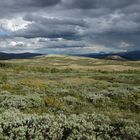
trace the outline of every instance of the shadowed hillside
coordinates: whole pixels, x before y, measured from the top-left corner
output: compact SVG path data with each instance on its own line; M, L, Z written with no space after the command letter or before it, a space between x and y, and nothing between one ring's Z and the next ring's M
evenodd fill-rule
M35 53L6 53L0 52L0 60L14 59L19 59L32 58L33 57L42 55L43 54Z

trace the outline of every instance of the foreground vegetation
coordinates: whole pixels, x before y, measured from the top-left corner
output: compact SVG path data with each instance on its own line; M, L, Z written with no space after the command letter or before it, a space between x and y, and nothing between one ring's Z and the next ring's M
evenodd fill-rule
M103 60L83 58L74 57L54 56L46 56L25 60L17 60L1 61L0 64L0 139L5 140L95 140L140 140L140 62L109 60Z

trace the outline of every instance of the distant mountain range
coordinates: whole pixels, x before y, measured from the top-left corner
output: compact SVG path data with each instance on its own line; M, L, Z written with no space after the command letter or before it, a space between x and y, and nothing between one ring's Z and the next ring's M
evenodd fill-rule
M31 58L33 57L42 55L43 54L35 53L6 53L0 52L0 60L14 59L18 59Z
M102 53L104 52L100 53L96 53L84 54L79 54L76 56L81 56L93 58L106 59L110 59L108 58L112 59L110 58L114 59L114 55L117 60L117 55L120 60L120 56L122 59L131 60L136 60L134 61L139 60L140 60L140 50L136 51L131 51L127 52L113 53Z
M98 53L82 54L72 54L70 55L77 56L81 56L93 58L106 59L121 60L140 60L140 50L136 51L127 52L113 53L102 53L104 52ZM45 54L35 53L6 53L0 52L0 60L15 59L19 59L30 58L43 55Z

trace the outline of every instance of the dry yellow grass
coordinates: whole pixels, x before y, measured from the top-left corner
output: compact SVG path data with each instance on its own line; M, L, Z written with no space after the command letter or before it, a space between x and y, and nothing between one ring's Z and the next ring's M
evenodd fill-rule
M68 66L64 66L58 67L62 69L71 68L75 70L80 70L78 69L87 70L94 70L109 71L119 71L134 70L140 70L140 67L125 66L121 65L102 65L96 66L98 65L94 66L93 65L91 66L82 66L77 64L73 64Z
M94 79L88 79L88 77L84 77L80 78L68 77L70 78L63 78L61 82L63 83L70 84L74 84L78 85L86 83L94 83L98 81Z

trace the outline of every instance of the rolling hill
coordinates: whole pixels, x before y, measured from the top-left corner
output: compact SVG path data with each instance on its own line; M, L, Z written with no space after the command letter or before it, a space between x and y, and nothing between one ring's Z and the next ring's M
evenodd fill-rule
M135 60L140 60L140 50L136 51L132 51L126 52L112 53L97 53L83 54L78 54L78 56L82 56L86 57L95 58L103 59L114 55L115 56L121 57L125 59L132 60L137 61Z

